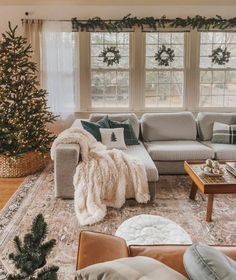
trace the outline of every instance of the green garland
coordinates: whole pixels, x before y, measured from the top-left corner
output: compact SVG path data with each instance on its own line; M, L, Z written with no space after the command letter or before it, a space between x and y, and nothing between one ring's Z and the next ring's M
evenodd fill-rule
M143 29L144 27L148 27L153 30L157 30L157 28L164 28L168 27L181 28L203 29L216 28L221 30L228 29L236 27L236 17L228 19L224 19L218 15L209 18L198 15L193 17L169 19L164 16L160 18L149 17L139 18L135 17L131 17L131 13L119 20L104 20L99 17L95 17L87 20L80 20L76 18L72 18L72 29L74 32L83 31L90 31L99 30L111 32L116 32L121 31L125 29L131 29L135 27L139 27Z

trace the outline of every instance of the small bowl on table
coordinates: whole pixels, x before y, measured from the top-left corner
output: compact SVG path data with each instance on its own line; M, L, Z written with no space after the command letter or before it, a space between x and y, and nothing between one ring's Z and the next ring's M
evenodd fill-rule
M225 169L220 165L218 161L210 160L212 159L207 159L205 163L201 166L202 174L207 175L205 176L216 177L222 177L224 175L225 171Z

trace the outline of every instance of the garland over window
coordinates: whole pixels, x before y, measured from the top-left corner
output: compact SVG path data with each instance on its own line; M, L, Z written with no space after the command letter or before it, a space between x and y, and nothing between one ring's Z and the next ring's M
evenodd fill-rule
M117 32L121 31L125 29L131 29L135 27L142 27L140 28L148 27L153 30L157 30L157 28L164 28L168 27L181 28L204 29L215 28L223 30L225 29L236 28L236 17L228 19L223 19L221 16L217 15L214 17L207 18L199 15L193 17L169 19L164 16L160 18L149 17L139 18L135 17L131 17L131 13L119 20L104 20L99 17L95 17L87 20L80 20L76 18L72 18L72 29L74 32L83 31L93 31L98 29L104 31L113 32Z

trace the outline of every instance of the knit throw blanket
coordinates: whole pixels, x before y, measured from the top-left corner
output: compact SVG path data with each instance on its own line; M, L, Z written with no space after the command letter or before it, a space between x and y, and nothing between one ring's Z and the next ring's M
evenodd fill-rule
M54 159L55 151L56 147L60 144L80 144L81 159L77 166L73 181L75 190L74 197L74 203L76 215L80 225L90 225L102 220L106 216L107 206L121 208L127 197L134 196L137 202L142 203L147 203L150 198L147 177L145 169L142 163L138 160L126 154L122 151L117 149L107 150L105 146L99 142L89 133L83 129L79 128L69 128L58 135L53 144L51 150L51 158Z

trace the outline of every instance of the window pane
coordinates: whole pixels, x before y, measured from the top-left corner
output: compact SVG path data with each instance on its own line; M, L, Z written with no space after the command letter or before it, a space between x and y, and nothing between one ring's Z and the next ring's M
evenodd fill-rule
M200 96L199 107L236 107L236 42L236 34L232 32L202 32L201 35L200 58ZM212 50L218 48L218 47L227 48L230 53L230 57L229 62L223 65L214 64L209 56L212 54Z
M91 84L91 101L92 107L129 107L129 33L122 32L118 33L99 32L94 32L90 34L91 38ZM113 64L112 66L108 66L103 62L103 58L99 57L103 49L111 46L115 46L119 50L121 57L119 64Z
M146 33L146 74L145 97L145 107L183 107L184 81L184 33L162 32L157 32L153 33ZM173 63L171 61L169 66L159 66L154 56L163 44L168 48L170 48L174 50L175 57Z

